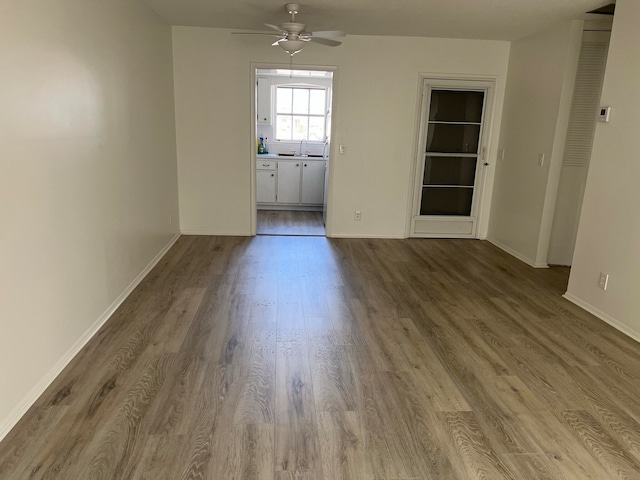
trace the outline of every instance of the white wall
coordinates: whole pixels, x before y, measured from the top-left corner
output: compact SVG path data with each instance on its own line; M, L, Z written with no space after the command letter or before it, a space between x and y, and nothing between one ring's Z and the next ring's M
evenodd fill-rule
M582 34L582 22L576 21L560 24L549 30L512 42L499 148L505 150L504 160L498 161L488 239L531 265L540 267L545 266L560 171ZM545 154L544 166L538 166L539 154Z
M178 220L172 72L171 31L155 14L135 1L111 0L107 2L6 0L0 4L0 140L0 335L0 439L40 392L108 308L174 236L178 228L169 224L169 215Z
M332 213L329 226L333 235L405 237L409 194L412 190L411 171L415 158L415 135L420 73L472 74L497 77L493 155L499 130L509 47L507 42L395 37L348 36L338 48L309 45L292 59L295 65L338 66L334 84L338 103L333 116L337 135L331 140L334 154L339 143L347 146L347 155L332 155L333 182L328 205ZM189 233L250 235L250 207L252 158L255 141L251 137L251 63L288 64L289 58L280 48L270 46L269 39L256 36L231 36L230 30L182 27L174 27L174 61L181 220L181 231ZM355 210L362 210L362 220L356 223L352 217ZM486 190L491 191L492 174Z
M637 184L640 177L640 145L637 140L640 129L640 96L637 89L640 84L640 65L636 53L640 47L640 3L635 0L617 0L616 9L602 94L601 104L612 106L611 123L597 125L577 239L576 248L567 294L569 298L640 340L640 215L637 210L640 203L640 189ZM600 271L610 274L608 290L604 291L597 287Z

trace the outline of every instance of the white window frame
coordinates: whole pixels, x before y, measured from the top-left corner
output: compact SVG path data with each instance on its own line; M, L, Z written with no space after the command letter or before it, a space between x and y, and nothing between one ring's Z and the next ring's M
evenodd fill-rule
M327 121L329 114L329 88L323 86L307 85L285 84L274 85L273 94L273 117L274 121L273 126L273 134L276 142L283 142L296 143L302 141L312 145L320 145L324 144L327 138ZM325 93L325 107L323 115L315 114L278 113L277 93L279 88L310 90L323 90ZM309 132L307 128L307 138L302 140L300 139L285 139L277 138L278 118L279 115L284 116L300 116L317 118L322 117L324 121L324 140L309 140L308 138Z

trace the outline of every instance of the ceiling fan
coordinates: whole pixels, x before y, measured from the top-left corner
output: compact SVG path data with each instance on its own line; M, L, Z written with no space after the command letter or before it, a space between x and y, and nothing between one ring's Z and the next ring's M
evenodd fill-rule
M329 37L345 37L344 33L340 31L325 31L309 32L305 31L306 25L296 22L295 19L300 10L300 4L292 3L287 3L285 6L286 11L291 15L291 21L276 25L265 23L264 25L279 33L277 34L271 31L263 32L232 32L233 34L258 35L265 35L280 38L271 45L280 47L292 56L302 50L307 41L333 47L341 45L341 42L332 39Z

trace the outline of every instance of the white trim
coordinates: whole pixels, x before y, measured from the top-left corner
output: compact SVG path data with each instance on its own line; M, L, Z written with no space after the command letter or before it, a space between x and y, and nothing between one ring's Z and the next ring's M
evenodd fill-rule
M495 174L486 169L490 164L492 140L496 111L496 91L499 77L490 75L419 73L418 96L417 108L415 113L414 144L414 160L412 164L410 175L412 186L408 189L407 202L408 207L405 225L405 235L409 238L473 238L477 239L486 234L486 225L490 211L486 197L492 193L486 190L487 177ZM414 232L414 219L419 216L419 199L422 193L421 186L425 154L422 150L428 116L430 90L434 88L450 88L483 91L485 95L477 157L476 176L473 195L471 217L475 218L473 225L473 232L469 235L445 235L435 234L428 237ZM470 217L457 217L463 220Z
M180 237L180 234L176 234L162 249L88 329L67 351L56 363L40 380L23 399L0 424L0 441L4 438L45 391L61 373L64 369L109 319L118 308L146 276L157 264Z
M491 237L487 237L486 240L507 253L511 255L530 266L534 268L549 268L548 264L536 264L534 260L524 255L501 242Z
M406 239L405 235L392 235L370 234L352 234L346 233L348 234L332 234L330 238L349 238L368 239L366 238L375 239Z
M257 204L257 210L288 211L297 211L322 212L323 210L322 205L315 206L311 205L302 205L272 204L268 204Z
M198 236L244 236L242 237L250 236L254 236L249 232L245 231L241 232L223 232L225 233L211 231L207 230L181 230L181 235Z
M590 313L629 337L638 342L640 342L640 333L628 327L628 326L612 317L585 301L568 292L563 295L564 298Z
M449 239L479 239L475 235L471 234L454 234L446 233L448 234L425 233L421 233L415 234L408 238L423 239L440 239L444 240Z
M257 210L256 187L256 170L254 161L255 155L255 140L257 136L256 115L256 92L257 70L265 69L308 70L332 72L331 87L331 127L330 136L331 140L328 154L332 161L328 165L328 184L326 188L327 193L323 207L327 204L325 226L326 236L331 236L333 225L333 189L332 185L334 176L332 164L337 154L335 146L338 142L338 127L339 115L336 115L338 102L339 82L339 69L337 65L294 65L278 63L250 62L250 91L249 120L251 128L249 146L251 154L250 171L250 234L239 234L243 236L249 235L253 236L257 235Z

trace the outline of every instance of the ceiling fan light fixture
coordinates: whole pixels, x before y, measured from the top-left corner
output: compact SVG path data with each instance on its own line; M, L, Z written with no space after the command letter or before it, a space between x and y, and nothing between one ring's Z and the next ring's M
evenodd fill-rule
M299 52L303 47L305 43L303 40L283 40L278 43L280 47L291 55Z

